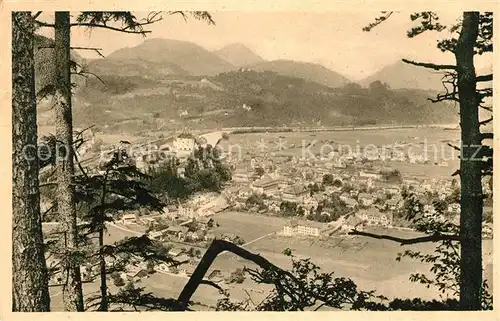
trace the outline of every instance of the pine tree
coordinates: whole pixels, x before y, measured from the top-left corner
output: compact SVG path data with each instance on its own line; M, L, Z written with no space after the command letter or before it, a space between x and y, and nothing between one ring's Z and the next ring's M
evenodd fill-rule
M128 33L140 34L144 36L150 31L144 30L144 26L162 20L161 12L152 12L145 19L141 20L136 17L130 12L82 12L77 15L76 22L70 22L70 12L55 12L55 21L53 25L42 21L36 21L38 26L54 28L55 34L54 44L55 70L53 83L40 90L44 95L51 93L55 101L56 135L56 140L58 144L56 164L57 172L57 200L58 212L65 230L65 241L63 245L66 250L66 257L63 261L67 282L64 286L64 294L65 310L70 311L83 311L84 307L80 268L82 256L79 250L78 240L79 236L76 215L76 209L74 185L74 173L73 129L71 101L72 95L71 91L72 87L71 78L72 71L80 75L85 75L85 70L78 71L78 65L71 60L70 52L71 48L71 27L103 28ZM214 23L210 15L206 12L189 12L194 18ZM109 25L117 21L124 26L118 27ZM178 14L187 15L183 11L176 11L169 14Z
M13 126L12 137L13 152L12 157L13 176L12 185L12 206L13 210L12 251L13 277L12 281L13 311L28 312L41 312L50 311L50 298L48 288L47 268L45 263L40 207L40 198L38 177L39 169L37 153L37 121L34 70L34 21L30 12L13 12L12 17L12 122Z
M493 52L493 46L492 38L493 32L493 12L464 12L458 22L450 27L452 38L439 41L437 47L444 52L451 52L455 57L455 65L443 65L418 62L402 59L406 63L421 67L444 72L443 83L446 89L446 93L439 94L432 102L453 101L459 104L461 136L461 147L450 146L460 151L460 168L454 175L460 175L460 203L461 207L460 222L460 306L462 310L481 310L482 297L482 229L483 207L482 176L487 175L492 175L492 148L482 144L484 140L493 138L493 132L480 132L480 126L485 125L492 122L493 117L483 121L479 120L479 108L492 112L492 107L485 104L485 99L493 97L493 89L488 86L480 86L480 84L491 82L494 74L477 75L474 63L474 56ZM418 12L411 15L411 20L417 22L416 26L408 31L408 37L414 37L428 31L444 31L447 27L441 24L438 15L433 12ZM389 18L393 13L384 11L382 16L378 18L363 30L368 31Z

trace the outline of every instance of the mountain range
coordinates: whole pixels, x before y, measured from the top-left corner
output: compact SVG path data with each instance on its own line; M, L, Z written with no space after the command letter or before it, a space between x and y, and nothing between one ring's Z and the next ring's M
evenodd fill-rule
M141 44L134 47L120 49L112 53L103 59L97 59L89 62L89 69L98 74L128 76L140 75L150 78L160 78L166 76L213 76L223 72L233 71L243 67L258 71L272 71L284 76L296 77L315 82L334 88L341 87L353 82L343 75L316 63L304 62L280 59L269 61L265 60L241 43L230 44L218 50L210 51L196 44L190 42L177 40L154 38L145 41ZM442 73L411 65L398 61L384 67L380 70L357 82L367 88L370 83L378 80L395 89L406 88L428 90L442 90L443 86L441 82Z
M386 67L379 72L356 84L344 76L319 64L287 60L266 61L242 44L235 43L214 51L210 51L196 44L184 41L157 38L147 40L135 47L119 49L105 58L87 61L88 69L100 77L104 84L91 76L80 86L74 98L74 119L77 126L84 125L121 126L119 130L134 131L140 128L151 128L168 120L168 126L245 126L301 124L343 125L389 123L428 123L451 122L456 121L456 112L448 103L432 104L426 99L437 94L432 89L442 88L436 81L435 75L430 75L420 68L398 63ZM45 66L37 72L37 79L50 74L50 55L37 55L38 66ZM46 109L39 119L51 122ZM377 80L390 86L368 86Z

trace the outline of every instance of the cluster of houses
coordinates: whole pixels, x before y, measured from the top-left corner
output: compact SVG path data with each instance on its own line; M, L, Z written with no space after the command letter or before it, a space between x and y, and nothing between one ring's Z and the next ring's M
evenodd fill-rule
M138 216L137 214L131 213L123 214L119 221L122 225L129 226L148 226L150 230L147 235L153 239L163 241L173 241L191 243L197 243L210 242L216 237L208 231L216 226L217 224L210 216L193 216L189 217L177 216L178 215L168 217L168 211L167 214L159 215ZM161 226L157 220L169 218L169 226L164 228L157 228ZM188 228L194 226L196 228Z
M392 212L402 208L404 204L401 193L403 188L411 186L415 194L423 196L430 192L437 193L440 199L445 199L454 188L449 180L425 179L414 177L406 177L403 182L395 183L386 181L382 173L390 168L377 167L370 163L359 162L354 155L341 158L327 157L312 159L293 156L273 156L271 165L265 157L246 155L242 161L233 164L235 168L233 172L233 185L226 190L236 208L265 213L280 212L280 202L287 201L296 203L307 211L315 207L323 200L333 194L337 194L344 204L354 212L361 211L359 215L361 220L367 225L376 225L391 226L395 223L392 218ZM262 209L255 206L248 208L244 202L253 194L264 195L263 199L266 209ZM323 185L322 191L311 193L310 184L321 184L325 174L332 174L335 184ZM460 213L459 203L450 204L446 212L453 214ZM257 167L264 169L264 174L260 176Z

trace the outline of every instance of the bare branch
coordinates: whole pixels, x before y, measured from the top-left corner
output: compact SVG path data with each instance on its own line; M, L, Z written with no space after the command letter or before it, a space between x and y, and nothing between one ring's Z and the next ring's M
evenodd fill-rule
M421 243L430 242L436 242L448 240L451 241L460 241L460 237L457 235L445 235L439 234L421 237L408 239L400 238L388 235L382 235L365 232L353 230L348 233L350 235L356 235L369 237L377 239L383 239L392 241L400 243L400 245L404 245Z
M201 280L200 282L200 286L202 284L211 286L217 289L222 292L224 291L224 289L214 282L213 281L205 280Z
M37 20L36 19L42 14L42 11L39 11L33 15L33 19Z
M454 149L458 151L462 150L458 147L449 143L447 143L448 146L453 148Z
M492 115L491 117L485 120L479 122L480 127L481 125L485 125L491 122L492 122L493 118Z
M119 28L106 25L100 25L89 23L73 23L69 25L71 26L69 27L83 27L96 28L100 28L127 33L144 35L145 34L151 33L151 31L146 30L136 31L132 30L128 30L129 28L130 27Z
M476 82L485 82L492 81L493 79L493 74L486 74L488 75L484 75L478 76L476 78Z
M185 308L196 290L201 283L206 273L218 255L224 251L228 251L253 262L265 270L271 270L290 277L293 281L297 279L290 272L283 270L270 262L262 256L250 252L245 249L227 241L215 239L207 250L180 294L177 301Z
M101 48L84 47L70 47L70 49L79 50L92 50L97 52L95 53L97 53L103 58L105 58L105 56L100 53L102 52L99 52L103 49Z
M172 15L178 14L182 16L185 22L187 22L187 17L185 13L183 12L185 11L172 11L167 14Z
M493 112L492 107L482 105L481 103L479 106L479 107L490 112Z
M70 74L82 76L83 77L88 78L87 75L91 75L95 77L97 79L104 85L106 85L106 83L96 74L92 72L84 70L80 70L79 72L73 72Z
M439 70L456 70L456 66L454 65L439 65L431 63L416 62L411 60L406 59L402 59L403 62L413 65L430 69Z
M481 133L481 140L489 139L493 139L494 138L493 133Z
M459 102L459 98L457 96L458 93L456 92L452 92L454 93L440 94L434 99L432 98L428 98L428 100L434 103L449 100L457 102Z
M46 215L46 214L54 209L56 205L55 201L50 207L41 214L42 219L43 221L43 219Z

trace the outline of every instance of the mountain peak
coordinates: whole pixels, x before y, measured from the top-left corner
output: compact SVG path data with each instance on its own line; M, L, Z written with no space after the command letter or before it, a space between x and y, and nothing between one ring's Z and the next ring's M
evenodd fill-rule
M234 66L218 56L202 47L194 43L186 41L160 38L153 38L145 41L140 45L133 47L120 49L107 56L105 60L112 61L112 60L131 61L135 63L142 61L149 63L157 64L158 69L166 68L170 70L173 65L176 68L184 70L192 75L214 75L224 71L234 70Z
M221 58L225 60L231 64L239 67L247 65L264 61L264 59L255 53L245 45L240 43L234 43L227 45L220 49L212 52Z
M395 62L384 67L380 70L362 80L360 84L367 86L374 81L380 81L387 84L392 88L396 89L401 88L407 88L427 90L442 90L443 88L442 82L443 72L435 71L421 67L408 64L400 60Z

